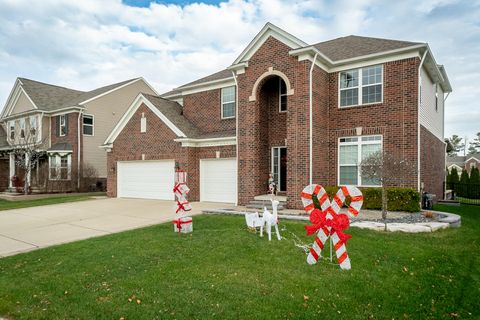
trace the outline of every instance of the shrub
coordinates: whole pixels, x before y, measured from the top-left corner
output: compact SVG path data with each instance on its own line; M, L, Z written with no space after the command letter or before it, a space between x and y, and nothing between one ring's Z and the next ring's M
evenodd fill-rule
M462 170L461 176L460 178L460 182L457 186L457 195L461 197L468 197L468 192L469 176L468 172L466 170Z
M397 211L416 212L420 211L420 195L415 189L409 188L387 188L388 207L387 211ZM382 192L381 188L375 188L360 188L364 196L363 209L380 210L382 209ZM339 187L333 186L324 187L331 200L338 191ZM318 200L314 198L315 207L319 207ZM350 203L350 200L347 196L346 203L347 207Z

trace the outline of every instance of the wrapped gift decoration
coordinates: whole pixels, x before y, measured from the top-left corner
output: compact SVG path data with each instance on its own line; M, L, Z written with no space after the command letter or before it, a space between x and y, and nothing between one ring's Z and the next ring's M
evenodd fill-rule
M180 217L180 218L173 220L174 230L176 232L185 233L189 233L193 232L193 221L191 217Z

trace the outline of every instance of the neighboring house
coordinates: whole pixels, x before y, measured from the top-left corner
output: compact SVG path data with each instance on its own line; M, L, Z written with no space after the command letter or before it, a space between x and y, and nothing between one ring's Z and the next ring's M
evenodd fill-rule
M456 155L447 157L447 168L450 173L454 167L456 168L459 175L460 175L463 170L470 172L473 167L479 168L480 170L480 153L475 153L470 155L462 156L458 156Z
M232 202L242 205L267 192L267 181L271 171L281 194L286 195L288 208L301 208L300 193L307 184L373 186L374 182L362 178L359 168L360 160L377 149L398 155L414 163L419 173L409 177L403 186L426 190L441 196L445 164L444 121L444 93L452 91L444 67L437 64L427 44L356 36L349 36L311 45L268 23L227 69L182 86L161 96L139 95L105 142L104 147L108 152L108 196L173 199L172 189L174 167L188 171L189 200Z
M24 173L18 163L25 160L16 155L14 150L26 144L34 145L42 155L35 164L35 168L30 172L30 179L33 190L42 191L64 191L76 189L79 185L85 164L96 173L96 178L105 185L107 173L105 151L99 147L136 97L141 92L155 94L155 92L143 78L132 79L86 92L52 85L18 77L16 81L0 117L0 153L2 157L0 161L0 189L13 188L11 178L16 175L23 179Z

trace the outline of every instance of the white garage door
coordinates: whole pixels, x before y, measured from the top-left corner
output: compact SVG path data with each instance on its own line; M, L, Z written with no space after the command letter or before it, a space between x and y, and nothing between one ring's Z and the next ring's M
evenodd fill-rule
M173 190L174 182L174 161L170 160L166 161L119 161L117 164L117 197L140 198L149 199L174 200Z
M222 202L235 203L237 198L237 166L235 158L230 158L226 159L208 159L200 160L200 201Z

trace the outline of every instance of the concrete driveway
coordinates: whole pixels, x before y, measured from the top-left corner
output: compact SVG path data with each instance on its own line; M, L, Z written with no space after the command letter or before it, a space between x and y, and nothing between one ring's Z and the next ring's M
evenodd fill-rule
M6 256L49 246L123 231L170 221L175 217L175 203L171 201L134 199L108 198L69 203L3 211L0 211L0 256ZM233 207L232 204L211 203L203 202L193 202L191 215L200 214L203 209L210 208L224 208Z

